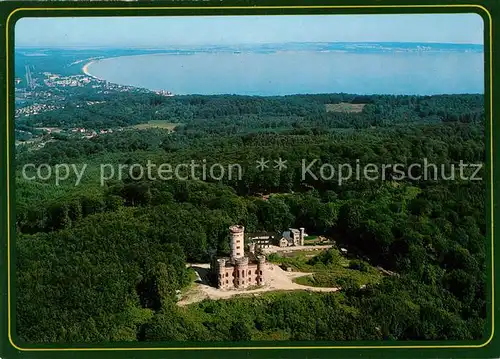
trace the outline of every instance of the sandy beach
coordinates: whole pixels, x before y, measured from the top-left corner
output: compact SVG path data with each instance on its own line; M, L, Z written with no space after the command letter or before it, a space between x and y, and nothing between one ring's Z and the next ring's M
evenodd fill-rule
M103 80L93 75L88 71L88 67L96 61L93 60L87 63L82 67L82 71L85 75L93 78L99 80Z

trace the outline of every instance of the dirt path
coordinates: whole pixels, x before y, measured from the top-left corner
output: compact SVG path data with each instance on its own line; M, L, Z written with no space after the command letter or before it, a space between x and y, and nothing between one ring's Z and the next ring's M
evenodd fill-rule
M242 289L224 290L220 290L205 283L196 283L194 287L186 293L183 297L177 304L181 306L187 305L207 299L217 300L218 299L228 299L235 296L244 295L258 295L263 292L278 291L303 290L319 292L335 292L341 288L332 288L316 287L301 285L293 282L293 279L304 276L311 275L313 273L291 272L287 272L283 270L278 266L267 262L264 271L266 282L264 286L260 288L248 290ZM203 278L209 268L209 264L193 264L192 268L196 270L200 275Z

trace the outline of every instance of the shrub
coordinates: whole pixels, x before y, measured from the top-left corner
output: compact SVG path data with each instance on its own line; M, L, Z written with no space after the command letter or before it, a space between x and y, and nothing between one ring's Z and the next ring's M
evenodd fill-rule
M369 270L369 264L361 260L351 260L349 263L349 269L358 270L362 272L368 272Z

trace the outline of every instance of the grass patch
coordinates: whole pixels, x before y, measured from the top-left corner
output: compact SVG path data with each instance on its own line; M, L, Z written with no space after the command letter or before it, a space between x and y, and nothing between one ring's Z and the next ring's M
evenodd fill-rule
M333 104L325 104L326 112L341 112L354 113L358 113L362 112L363 109L366 104L355 104L347 103L341 102L343 103Z
M183 125L180 123L171 123L166 121L158 120L152 120L146 123L140 124L139 124L132 126L131 127L131 128L140 129L145 129L156 128L165 129L171 131L172 131L178 126Z
M189 282L195 282L197 280L198 276L196 270L190 267L188 268L187 269L189 280Z
M352 285L357 287L378 282L382 276L378 271L362 272L358 270L341 267L337 267L335 268L330 268L327 270L315 272L311 275L296 278L294 282L298 284L316 287L344 287L347 285Z
M273 263L291 267L294 271L307 272L311 273L311 275L295 278L295 283L303 285L319 287L342 287L350 285L358 287L364 285L378 282L382 278L382 274L375 268L363 261L359 260L349 260L340 254L338 248L330 248L332 249L320 251L300 251L288 253L288 255L274 253L268 256L268 261Z
M294 271L307 272L314 272L317 268L313 265L309 264L309 261L313 258L326 251L310 250L302 250L300 251L295 251L286 253L273 253L267 256L267 261L276 264L281 265L285 265L291 267ZM346 258L343 264L347 266L349 261Z
M331 242L326 238L322 236L307 236L305 237L304 238L304 245L321 245L326 244Z
M195 288L196 288L196 281L198 277L196 271L192 268L188 268L187 270L188 274L188 278L189 278L188 282L189 284L184 287L180 289L181 293L181 297L185 297L188 292Z

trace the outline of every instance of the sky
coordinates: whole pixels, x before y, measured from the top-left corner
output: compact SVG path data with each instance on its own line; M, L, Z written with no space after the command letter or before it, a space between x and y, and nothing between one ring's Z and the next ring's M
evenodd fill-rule
M92 17L70 18L22 18L16 23L15 30L16 46L55 47L158 47L172 45L222 45L264 43L305 42L427 42L483 44L483 19L477 14L404 14L400 15L293 15L263 16L145 17Z

